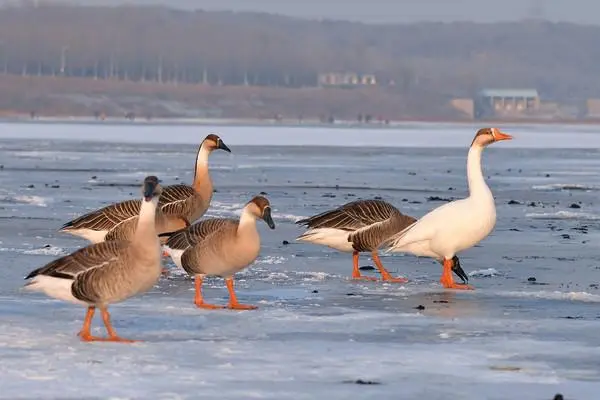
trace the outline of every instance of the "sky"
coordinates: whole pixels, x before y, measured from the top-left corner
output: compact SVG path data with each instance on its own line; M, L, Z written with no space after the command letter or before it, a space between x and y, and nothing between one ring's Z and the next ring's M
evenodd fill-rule
M596 0L387 0L208 0L69 0L74 3L95 5L134 4L159 4L188 9L249 11L260 11L306 18L326 18L376 23L402 23L424 21L462 21L491 22L513 20L520 20L533 17L551 20L600 25L600 1ZM41 3L53 0L37 0ZM0 0L1 3L12 0Z

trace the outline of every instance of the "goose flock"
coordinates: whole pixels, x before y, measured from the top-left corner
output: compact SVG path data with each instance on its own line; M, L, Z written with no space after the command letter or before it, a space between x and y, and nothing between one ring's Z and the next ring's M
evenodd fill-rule
M116 203L86 214L64 224L60 231L84 238L91 244L27 274L25 289L44 293L51 297L88 307L79 337L84 341L133 342L117 335L111 324L108 306L149 290L156 284L164 270L161 257L169 256L175 265L194 278L195 288L194 304L199 308L249 310L257 307L239 303L235 294L233 277L256 260L260 252L260 236L257 229L257 219L263 220L271 229L275 229L269 200L263 196L255 196L246 203L239 218L202 218L209 208L213 192L208 166L209 155L216 150L231 151L219 136L210 133L202 142L197 153L192 185L173 185L162 187L157 176L146 176L141 189L141 198ZM358 264L359 254L369 252L381 275L381 281L403 283L409 281L403 277L393 277L384 267L379 257L379 249L389 253L401 252L436 259L442 266L441 285L447 289L473 290L456 254L477 244L493 230L496 220L494 198L483 177L481 163L483 149L489 144L513 138L496 128L483 128L477 132L470 146L467 159L468 197L444 204L418 219L404 214L391 204L381 200L359 200L296 222L307 228L296 240L325 246L354 255L352 279L375 280L361 275ZM225 306L206 303L202 295L203 278L207 276L224 277L229 293L229 303ZM90 326L97 307L100 311L107 333L106 337L91 336ZM454 283L453 272L461 279L463 283Z

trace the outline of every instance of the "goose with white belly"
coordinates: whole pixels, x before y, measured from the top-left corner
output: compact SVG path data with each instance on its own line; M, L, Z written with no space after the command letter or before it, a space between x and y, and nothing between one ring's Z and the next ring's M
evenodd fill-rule
M213 187L208 168L208 159L211 152L218 149L231 152L219 136L210 133L203 141L198 150L196 160L194 177L192 185L177 184L165 187L159 200L157 212L157 226L158 232L171 232L188 226L203 215L209 207L213 193ZM112 204L86 214L64 224L60 231L85 238L93 243L98 243L106 240L125 239L132 237L136 227L141 205L140 200L133 199Z
M361 252L370 252L373 260L382 277L382 281L404 283L408 280L402 277L392 277L382 264L377 251L378 247L390 236L415 222L415 218L403 214L392 205L382 200L370 199L354 201L343 205L335 209L297 221L296 224L307 226L307 230L295 240L323 245L339 251L353 254L353 266L352 279L359 280L377 280L374 278L361 275L359 268L359 256Z
M476 134L468 151L467 169L469 197L447 203L433 210L406 228L389 238L384 245L387 252L405 252L437 259L443 264L443 271L440 281L444 288L470 290L474 288L469 285L455 283L452 276L452 271L462 270L456 256L461 251L472 247L488 236L495 226L496 218L496 212L494 198L484 179L481 166L481 157L484 148L493 143L505 140L511 140L512 136L502 132L496 128L482 128Z
M145 179L143 186L143 196L135 233L131 241L119 240L107 241L90 245L49 263L45 266L32 271L25 279L32 279L25 285L25 289L42 292L49 296L65 301L87 306L87 312L83 327L79 334L82 341L99 341L132 342L118 336L112 326L107 308L110 305L151 289L160 277L161 271L161 252L155 224L155 214L158 200L162 190L155 176L150 176ZM108 334L108 338L100 338L91 335L91 322L97 307L99 308Z
M168 238L163 248L171 257L176 265L195 278L195 305L200 308L211 309L224 308L217 305L205 303L202 294L202 284L205 276L219 276L225 278L230 298L227 308L241 310L255 309L255 306L240 304L237 300L233 284L233 277L235 273L244 269L259 256L261 240L256 225L256 219L263 219L272 230L276 228L271 216L271 207L269 202L264 196L256 196L246 204L239 219L225 218L210 218L204 219L189 227L176 232L163 233L158 236Z

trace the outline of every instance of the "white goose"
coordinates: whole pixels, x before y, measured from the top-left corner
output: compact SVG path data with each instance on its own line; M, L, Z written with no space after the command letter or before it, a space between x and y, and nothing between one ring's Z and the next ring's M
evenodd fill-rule
M477 131L469 150L467 164L467 170L469 193L468 197L445 204L433 210L414 223L390 238L386 241L387 253L394 252L406 252L421 256L431 257L441 261L443 266L443 271L440 281L445 288L469 290L474 288L469 285L455 283L451 272L461 268L457 260L456 254L475 245L487 236L493 230L496 220L496 210L493 196L483 177L481 166L481 157L483 149L488 145L498 141L513 139L511 135L506 134L495 128L484 128Z

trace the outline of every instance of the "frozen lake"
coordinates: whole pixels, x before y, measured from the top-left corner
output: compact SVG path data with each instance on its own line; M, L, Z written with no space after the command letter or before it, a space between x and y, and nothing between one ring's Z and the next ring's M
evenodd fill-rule
M397 129L351 129L323 128L88 125L0 123L0 398L256 399L551 399L559 391L568 399L594 399L600 389L600 187L600 126L502 126L516 140L492 145L484 154L483 167L496 200L498 220L495 231L478 246L459 255L475 292L444 291L438 283L442 268L436 262L407 255L382 256L383 263L392 273L410 278L409 284L351 283L352 256L321 247L293 242L302 231L293 221L356 199L379 196L417 218L447 200L466 196L466 151L478 126L460 125L407 124ZM122 336L144 341L136 344L80 343L76 335L83 321L85 309L21 290L27 272L80 247L86 242L56 231L68 219L109 203L137 196L142 177L154 173L166 184L191 181L197 144L210 132L218 132L233 153L215 152L209 162L216 192L208 216L233 216L254 195L265 191L274 208L275 232L258 223L264 245L258 261L236 279L239 300L260 306L257 311L199 310L193 306L193 283L181 272L162 279L152 292L111 308L114 326ZM209 279L204 290L207 301L225 303L228 295L221 279ZM95 333L105 334L99 319L94 321ZM373 262L365 254L359 264L369 267ZM372 385L358 385L356 380L371 381Z

